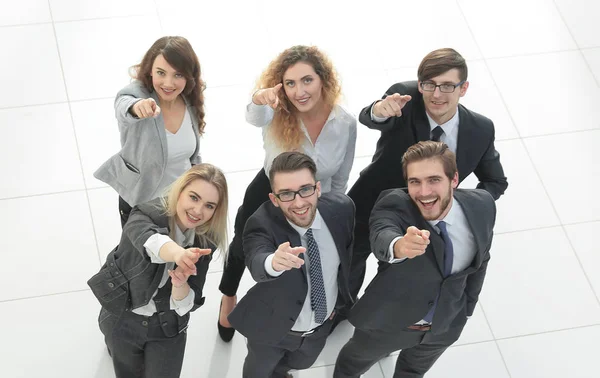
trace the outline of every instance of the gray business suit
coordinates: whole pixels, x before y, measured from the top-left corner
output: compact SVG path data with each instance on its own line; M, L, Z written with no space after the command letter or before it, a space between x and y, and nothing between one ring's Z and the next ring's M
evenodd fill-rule
M143 99L152 98L158 103L158 97L155 91L149 92L140 81L134 81L117 93L115 101L115 115L117 119L120 133L121 151L114 155L108 160L94 173L94 177L106 183L115 189L124 200L131 206L146 202L152 199L151 197L159 188L167 163L168 154L165 127L162 114L155 118L138 119L128 112L134 104ZM183 96L192 120L194 134L197 141L195 150L190 159L192 165L198 164L202 161L199 153L199 138L197 121L192 107Z
M338 358L334 377L357 377L380 359L395 350L403 349L398 360L395 377L422 377L447 347L458 339L468 316L472 315L482 287L489 259L496 213L494 199L488 192L478 189L468 190L458 189L454 190L454 200L460 204L475 241L476 253L470 266L464 270L444 278L443 270L444 254L444 243L439 235L422 216L418 208L402 188L383 191L375 206L370 219L371 243L375 255L381 260L378 273L366 290L364 295L351 310L349 320L356 328L354 336L342 350ZM390 242L399 235L403 235L409 226L430 230L430 244L423 255L395 264L388 264ZM439 295L430 331L426 332L408 330L407 327L421 321ZM365 343L369 344L369 348L364 348Z

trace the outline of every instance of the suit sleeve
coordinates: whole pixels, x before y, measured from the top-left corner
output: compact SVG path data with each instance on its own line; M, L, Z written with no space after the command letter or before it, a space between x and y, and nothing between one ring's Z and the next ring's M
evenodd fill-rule
M142 120L133 116L128 110L137 102L149 97L149 94L145 92L139 82L134 82L119 91L115 99L114 106L115 112L115 116L118 122L120 128L129 126Z
M371 117L372 107L380 100L377 100L368 106L362 109L359 115L359 122L371 129L378 130L382 132L388 131L395 127L399 127L403 122L403 117L389 117L386 121L379 123L372 120ZM390 87L382 97L384 100L386 97L395 93L406 94L406 93L399 84L395 84ZM411 103L409 101L403 110L411 107Z
M245 263L249 270L253 278L257 282L264 282L276 279L276 277L271 277L267 272L264 265L266 258L277 250L278 246L259 217L255 212L248 220L245 226L243 234L243 248L245 255Z
M215 246L211 245L205 248L211 248L211 254L207 255L201 257L196 264L197 272L196 276L189 276L188 281L191 290L193 290L195 295L194 299L194 303L192 308L190 312L194 311L198 308L204 304L203 289L211 260L215 250Z
M407 227L407 223L405 220L405 215L401 208L402 202L396 194L385 194L385 191L377 201L371 213L369 222L370 232L370 241L372 250L375 256L381 261L386 262L390 262L389 252L389 248L392 241L399 236L403 236Z
M475 169L474 172L479 180L478 189L483 189L490 193L496 201L505 191L508 186L507 178L504 173L503 168L500 162L500 156L494 145L494 136L492 133L492 138L484 155Z
M132 210L128 219L128 220L123 229L123 233L127 236L136 250L146 258L150 259L147 253L144 245L150 237L156 234L169 235L169 232L167 228L160 227L156 225L149 215L144 212L144 209L139 206L135 206Z

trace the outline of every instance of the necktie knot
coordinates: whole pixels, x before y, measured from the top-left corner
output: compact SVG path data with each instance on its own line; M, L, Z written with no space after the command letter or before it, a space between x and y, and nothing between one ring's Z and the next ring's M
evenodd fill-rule
M439 142L442 134L444 133L443 129L439 126L436 126L431 132L432 136L431 140L434 141Z
M443 234L447 235L447 225L444 221L440 221L436 224L437 226Z

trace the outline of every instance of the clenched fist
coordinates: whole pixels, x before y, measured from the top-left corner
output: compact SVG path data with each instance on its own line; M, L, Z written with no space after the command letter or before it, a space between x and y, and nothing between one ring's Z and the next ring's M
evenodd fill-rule
M429 237L431 233L427 230L421 230L411 225L407 230L406 234L394 244L393 251L394 249L394 257L398 259L407 258L411 259L424 254L426 249L430 242Z
M304 253L307 249L303 247L291 247L289 241L281 244L275 252L272 261L272 267L275 271L279 272L284 270L299 269L304 264L304 260L297 256L301 253Z
M252 100L255 104L260 105L268 105L275 110L279 104L279 100L278 93L282 87L281 82L274 87L259 90L253 95Z
M398 93L388 96L382 100L377 102L373 107L373 115L380 118L398 117L402 115L402 110L406 103L411 100L412 97L409 95L401 95Z

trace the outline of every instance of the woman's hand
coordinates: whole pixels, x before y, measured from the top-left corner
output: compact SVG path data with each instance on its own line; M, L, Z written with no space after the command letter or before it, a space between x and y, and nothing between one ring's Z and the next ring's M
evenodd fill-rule
M142 119L152 117L157 117L161 112L160 108L154 99L149 98L137 102L133 105L132 109L133 113L137 118Z
M188 279L190 275L185 272L185 270L178 266L173 270L169 270L168 273L171 278L171 280L173 287L177 288L181 288L186 284Z
M275 110L279 104L279 99L278 94L281 89L282 85L283 84L279 83L275 87L263 89L258 90L252 97L252 102L258 105L268 105Z

